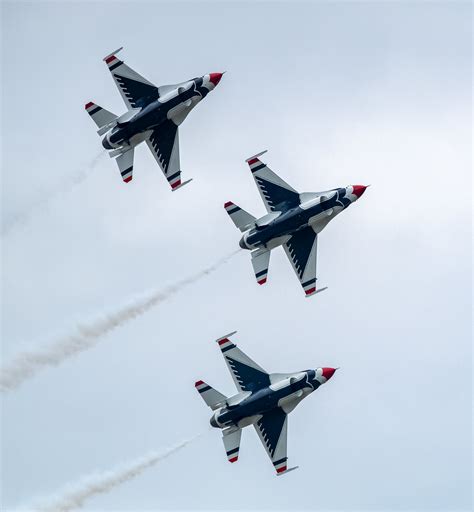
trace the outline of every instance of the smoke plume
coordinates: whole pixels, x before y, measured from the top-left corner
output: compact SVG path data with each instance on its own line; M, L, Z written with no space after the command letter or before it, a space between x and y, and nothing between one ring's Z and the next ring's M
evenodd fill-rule
M22 507L22 510L32 510L44 512L67 512L82 507L87 500L97 495L107 493L111 491L116 487L123 483L127 482L138 476L146 470L180 450L201 436L201 434L175 445L162 453L156 452L151 452L146 455L126 463L124 463L106 472L94 473L81 479L76 483L70 484L51 497L46 498L39 500L27 507Z
M47 193L43 193L27 210L12 217L3 223L2 230L2 236L6 237L15 229L23 225L27 224L30 219L34 216L36 212L45 208L53 201L57 198L62 196L68 191L84 182L90 173L98 164L105 154L105 151L102 151L88 163L77 170L72 174L65 176L57 185L53 190Z
M209 274L215 271L241 250L238 250L219 260L210 266L193 275L163 289L153 290L134 298L127 303L100 317L76 325L72 333L67 334L49 343L42 347L29 349L19 353L11 361L0 368L0 391L10 391L15 389L25 381L33 377L44 368L58 365L67 359L75 355L93 347L106 335L113 330L125 324L148 311L152 308L162 303L186 287L198 281Z

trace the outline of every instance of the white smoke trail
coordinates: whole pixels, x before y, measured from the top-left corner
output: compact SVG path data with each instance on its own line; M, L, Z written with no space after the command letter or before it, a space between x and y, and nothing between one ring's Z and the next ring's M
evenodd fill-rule
M161 290L154 290L137 297L100 318L96 318L76 326L74 333L65 335L43 347L26 350L15 356L11 361L0 368L0 391L10 391L15 389L26 380L31 378L43 369L49 366L56 366L65 360L96 345L103 337L116 328L145 313L155 306L165 301L177 293L183 288L196 282L217 269L241 250L239 249L201 271L170 286Z
M81 184L87 178L91 171L95 168L106 153L103 149L97 156L70 175L65 176L57 185L54 190L44 194L39 198L25 211L14 216L9 220L4 222L2 228L2 237L6 237L15 229L27 223L34 215L39 210L44 209L50 202L63 195L72 188Z
M31 510L45 512L67 512L82 507L87 500L97 495L107 493L119 485L129 481L138 476L146 470L185 447L202 435L202 433L192 438L186 440L161 453L157 452L151 452L146 455L126 463L120 465L108 471L98 473L94 473L81 479L76 483L67 486L51 497L38 500L31 505L26 507L21 507L20 510Z

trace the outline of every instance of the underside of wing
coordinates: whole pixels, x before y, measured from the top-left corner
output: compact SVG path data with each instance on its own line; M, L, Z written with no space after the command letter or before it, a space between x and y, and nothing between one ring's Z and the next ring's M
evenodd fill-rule
M178 128L171 120L167 120L157 127L153 131L146 141L157 162L173 190L177 188L181 185L181 175L180 164L179 145Z
M238 391L248 391L252 392L261 389L270 385L270 378L269 374L242 351L228 338L235 333L232 333L216 340L220 348Z
M272 171L266 164L262 163L259 158L265 151L247 159L247 160L263 201L268 212L283 211L296 206L300 204L300 200L298 192Z
M280 408L276 408L264 414L260 420L254 425L260 439L278 474L282 473L287 471L287 414Z
M122 61L116 57L117 51L104 58L104 59L126 105L129 109L134 108L142 108L159 98L158 88L142 76L128 66Z
M310 296L322 290L317 290L316 283L317 241L318 237L312 228L308 226L292 235L289 241L284 244L284 249L301 284L305 292L306 296Z

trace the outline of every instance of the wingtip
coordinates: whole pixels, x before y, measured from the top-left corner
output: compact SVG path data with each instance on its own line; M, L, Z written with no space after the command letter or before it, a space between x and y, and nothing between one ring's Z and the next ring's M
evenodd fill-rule
M245 160L248 163L250 163L251 160L255 160L256 159L267 152L269 150L265 150L263 151L258 153L250 157Z
M294 466L296 467L293 467L286 469L286 466L284 470L280 471L277 470L276 476L280 476L284 474L288 473L299 468L299 466Z
M224 340L227 339L237 333L237 331L234 331L217 339L216 342L219 343Z
M175 183L177 184L171 185L171 191L174 192L192 181L192 178L182 182L180 180Z
M87 110L88 109L95 105L93 102L89 101L90 102L86 103L84 108Z
M113 57L119 52L123 49L123 46L113 52L104 57L103 60L105 62L112 57Z
M304 293L306 293L305 297L307 298L317 294L328 289L328 287L324 287L319 289L314 288L309 290Z

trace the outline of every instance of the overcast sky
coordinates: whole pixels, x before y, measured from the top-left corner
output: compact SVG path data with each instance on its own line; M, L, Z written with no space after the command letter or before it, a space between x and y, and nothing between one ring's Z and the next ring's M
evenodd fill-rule
M230 199L258 217L266 212L244 159L265 148L267 164L299 191L314 191L352 184L372 184L363 197L329 225L319 238L318 278L327 291L307 300L281 248L273 252L266 286L255 284L248 252L241 252L222 268L104 339L98 346L44 372L2 398L2 508L9 511L91 473L169 446L204 430L204 436L138 478L86 504L87 511L220 509L469 510L471 503L471 41L471 6L469 2L287 3L192 2L3 3L2 227L3 359L6 363L24 348L41 345L80 322L120 305L135 293L169 284L200 270L238 247L239 235L222 207ZM121 182L115 162L105 157L77 184L101 149L100 140L83 104L90 100L120 115L126 109L101 58L122 45L125 62L156 84L174 83L210 72L228 71L217 88L190 115L179 130L183 178L195 181L172 194L146 145L136 151L134 179L128 186ZM228 464L219 431L207 432L210 413L193 387L200 377L227 395L236 392L214 339L237 329L236 343L268 371L289 372L320 366L341 366L334 378L300 405L289 418L288 461L301 469L278 479L252 427L244 430L238 464Z

